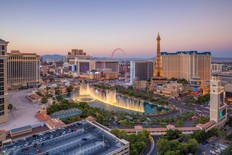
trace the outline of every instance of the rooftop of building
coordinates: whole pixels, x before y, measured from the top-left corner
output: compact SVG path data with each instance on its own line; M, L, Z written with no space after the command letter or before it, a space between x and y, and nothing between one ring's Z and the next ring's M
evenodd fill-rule
M27 125L27 126L20 127L12 129L9 131L12 133L20 132L28 129L32 129L31 125Z
M230 83L226 84L225 85L225 91L228 92L232 92L232 84Z
M0 43L10 43L6 41L0 38Z
M34 56L38 57L40 56L35 53L23 53L18 50L11 50L11 52L6 54L9 56L19 55L28 56Z
M109 154L115 151L129 143L124 140L119 139L110 133L106 131L102 128L88 121L81 121L59 129L43 132L30 136L15 140L12 144L6 145L4 147L6 150L6 154L12 153L20 155L23 154L47 154L87 154L85 155L92 154L96 154L94 155L103 154Z
M80 115L82 112L82 111L76 108L71 108L73 109L63 110L62 110L58 112L56 112L50 115L51 118L60 118L58 119L68 118L74 116Z
M178 51L173 53L165 52L161 52L161 55L182 55L180 54L185 55L183 54L188 55L211 55L211 52L205 52L191 51Z

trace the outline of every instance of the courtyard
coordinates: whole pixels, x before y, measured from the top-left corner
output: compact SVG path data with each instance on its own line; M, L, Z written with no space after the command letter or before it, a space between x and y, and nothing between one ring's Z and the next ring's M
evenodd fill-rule
M26 94L28 94L30 90L28 88L27 90L13 91L9 91L8 94L8 103L13 105L13 108L9 113L8 121L6 123L0 124L0 130L8 130L24 126L29 125L39 124L40 122L35 116L36 112L37 114L40 108L40 104L38 103L33 103L29 101L26 97Z

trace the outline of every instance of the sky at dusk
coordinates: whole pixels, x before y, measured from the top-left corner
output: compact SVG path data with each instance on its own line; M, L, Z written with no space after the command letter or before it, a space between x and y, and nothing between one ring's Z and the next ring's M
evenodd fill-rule
M211 51L213 56L228 57L232 57L232 0L195 0L193 1L181 0L91 0L13 0L1 0L0 5L0 38L9 42L8 51L13 50L19 50L22 52L35 52L40 55L45 54L65 54L73 48L83 49L88 54L94 56L102 56L109 57L114 49L119 48L123 49L126 53L128 57L154 57L156 49L156 36L159 31L161 38L161 51L173 52L186 50ZM116 57L122 56L122 53L117 53Z

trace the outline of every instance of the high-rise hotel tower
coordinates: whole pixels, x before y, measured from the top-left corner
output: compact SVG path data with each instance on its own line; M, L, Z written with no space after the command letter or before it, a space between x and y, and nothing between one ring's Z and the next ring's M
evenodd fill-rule
M8 82L8 86L13 88L16 87L26 86L31 87L29 86L34 86L40 82L40 56L39 56L35 53L20 53L22 52L15 50L17 51L11 51L11 53L7 53L8 60L7 62L8 68L7 66L8 71L7 78Z
M225 94L224 89L221 85L221 82L220 77L212 76L210 82L210 120L211 120L215 121L217 126L220 127L221 127L226 123L227 119L227 104L225 102Z
M164 76L168 78L169 79L173 77L174 78L183 78L187 80L187 81L191 81L191 79L195 77L199 77L201 81L209 81L211 76L211 53L209 52L186 51L178 51L180 52L173 53L161 52L161 57L162 65Z
M5 40L0 39L0 123L3 123L7 121L8 117L8 101L7 84L7 59L6 55L7 51L7 46L9 42L3 41Z

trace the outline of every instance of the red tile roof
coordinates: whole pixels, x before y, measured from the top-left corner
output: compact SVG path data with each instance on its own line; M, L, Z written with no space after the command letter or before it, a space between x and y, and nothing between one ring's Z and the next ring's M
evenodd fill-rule
M41 113L36 114L36 118L39 120L44 122L45 121L50 118L49 116L45 114L40 112Z

